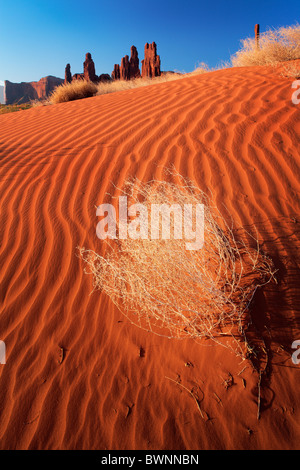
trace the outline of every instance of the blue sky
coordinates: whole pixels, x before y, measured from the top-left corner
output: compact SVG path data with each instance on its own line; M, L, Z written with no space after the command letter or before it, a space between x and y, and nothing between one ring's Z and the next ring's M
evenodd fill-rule
M259 23L262 31L272 27L294 24L300 20L300 0L280 0L230 0L226 1L162 0L104 0L52 0L0 1L0 14L1 18L0 35L0 82L6 79L15 82L39 80L43 76L52 75L64 78L65 63L70 63L72 73L81 72L86 52L91 52L96 68L96 73L111 73L114 63L120 63L121 57L130 53L131 44L138 48L140 61L142 59L145 43L156 41L161 59L162 70L192 71L198 63L203 61L212 67L226 60L240 47L240 39L254 35L254 23Z

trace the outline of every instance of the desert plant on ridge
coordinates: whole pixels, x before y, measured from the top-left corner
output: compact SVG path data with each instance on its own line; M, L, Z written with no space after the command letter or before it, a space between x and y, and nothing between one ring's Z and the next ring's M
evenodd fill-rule
M231 227L205 194L188 180L179 177L178 184L155 181L143 183L135 179L127 182L122 191L132 203L141 202L150 209L151 204L178 204L182 207L186 204L204 204L205 210L204 226L205 240L202 250L188 251L185 246L186 239L138 239L104 240L107 247L104 257L89 249L79 248L79 255L86 264L85 272L93 275L94 288L104 291L112 301L135 325L163 336L179 338L191 337L195 339L208 338L231 349L240 356L245 357L245 345L244 324L247 320L248 308L257 288L273 279L274 272L271 260L260 252L257 240L250 236L255 243L254 247L249 246L249 235L244 231L240 233Z
M53 90L48 100L54 104L71 101L75 100L94 96L97 92L97 85L90 81L81 79L79 80L74 80L70 83L60 85Z
M31 104L29 103L24 103L24 104L17 105L19 104L8 105L0 104L0 114L7 114L13 112L26 110L31 108Z
M293 61L291 62L282 64L281 71L280 75L284 77L289 78L299 79L300 77L300 61Z
M232 65L237 66L273 65L283 62L300 58L300 25L297 24L292 26L283 27L276 29L271 29L260 34L259 39L259 47L256 46L255 38L249 38L242 40L242 48L231 57Z
M205 64L201 64L195 71L186 74L182 73L175 73L167 72L158 77L148 78L139 78L128 80L117 80L95 83L81 79L72 81L71 83L60 85L53 91L49 98L49 102L53 104L75 100L93 96L106 94L143 87L181 79L190 76L209 72L208 66Z
M185 77L184 75L179 73L173 73L167 72L169 73L164 73L160 76L151 78L142 78L142 77L129 80L114 80L110 82L99 82L97 86L98 90L97 91L97 95L99 95L111 93L126 90L148 86L180 79Z

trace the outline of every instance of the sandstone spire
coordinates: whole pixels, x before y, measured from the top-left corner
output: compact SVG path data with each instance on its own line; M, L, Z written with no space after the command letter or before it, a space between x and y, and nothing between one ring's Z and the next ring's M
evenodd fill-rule
M66 84L71 82L72 81L72 77L70 64L67 64L65 70L65 81L64 83Z
M144 60L142 60L142 77L154 77L159 76L161 75L160 66L160 57L157 53L157 47L155 42L151 44L146 43L145 45L144 54Z
M95 69L94 61L93 61L90 53L88 53L87 52L85 61L83 65L84 69L84 76L85 80L87 80L95 82L98 80L98 77L96 76Z

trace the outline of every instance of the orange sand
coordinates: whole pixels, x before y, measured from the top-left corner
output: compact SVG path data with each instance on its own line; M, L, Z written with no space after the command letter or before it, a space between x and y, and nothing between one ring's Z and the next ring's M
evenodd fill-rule
M0 116L0 194L1 214L0 237L0 337L7 345L7 365L0 365L0 449L299 449L300 427L299 383L300 367L291 362L291 343L300 338L299 199L300 192L299 121L300 105L291 104L292 79L283 79L269 68L255 67L223 70L147 87ZM83 263L75 254L77 245L98 250L101 244L94 234L97 222L95 205L102 203L111 181L119 187L127 176L136 176L145 181L153 177L162 178L163 168L173 165L184 176L190 177L206 192L211 191L217 205L226 204L235 221L251 229L255 223L263 249L272 256L278 270L278 285L270 284L255 297L252 313L258 336L263 338L269 349L269 367L261 388L260 420L257 420L258 377L247 361L242 362L221 346L199 345L191 340L170 340L147 333L130 324L103 293L92 291L92 279L83 272ZM191 394L167 378L178 380L197 395L201 414Z

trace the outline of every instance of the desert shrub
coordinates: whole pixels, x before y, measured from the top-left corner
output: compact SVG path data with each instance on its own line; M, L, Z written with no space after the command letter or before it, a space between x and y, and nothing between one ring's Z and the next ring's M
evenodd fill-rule
M23 104L18 104L8 105L0 104L0 114L7 114L13 112L25 110L32 108L30 103L25 103Z
M86 263L85 272L92 274L94 287L106 293L117 307L137 326L163 336L179 338L209 338L232 349L239 355L244 357L245 351L244 322L248 322L248 308L257 288L271 280L274 273L271 260L260 252L258 241L245 231L233 229L206 195L191 182L179 176L176 183L152 181L148 183L143 183L135 179L127 182L121 194L127 196L129 204L141 202L146 206L150 215L152 204L177 204L183 209L185 204L204 204L204 244L201 249L192 251L186 249L187 238L176 239L172 230L170 239L131 239L103 240L106 246L103 256L89 249L79 248L79 255ZM195 224L195 212L189 221ZM171 221L171 228L174 229L175 216ZM163 222L161 217L160 228Z
M180 79L184 78L184 74L167 72L158 77L148 78L139 78L128 80L116 80L109 82L99 82L97 86L98 89L97 92L98 95L106 94L115 92L137 88L166 82Z
M194 70L187 75L196 75L206 73L210 71L212 71L209 67L205 62L199 62L196 66Z
M74 80L70 83L64 84L57 86L52 93L49 98L50 102L54 104L71 101L94 96L97 92L97 85L90 81L84 80Z
M281 76L288 78L299 79L300 77L300 62L298 61L291 61L293 62L284 63L280 69L280 72Z
M280 62L292 60L300 58L300 25L296 24L296 25L270 30L260 34L259 39L259 47L256 46L256 42L254 38L249 38L242 40L242 48L232 56L231 60L233 66L245 66L268 65L275 65Z
M35 99L30 102L32 108L42 107L49 106L53 104L48 96L47 98L43 99Z

